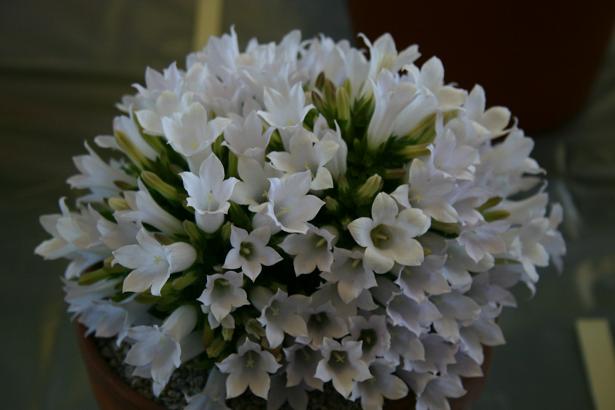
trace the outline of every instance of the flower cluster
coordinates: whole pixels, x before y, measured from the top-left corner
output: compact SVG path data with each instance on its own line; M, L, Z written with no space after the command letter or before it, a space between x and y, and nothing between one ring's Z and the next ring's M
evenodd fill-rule
M114 119L112 136L98 136L94 144L116 159L105 161L86 143L87 154L74 158L79 174L68 179L70 186L83 191L72 210L62 198L59 214L42 216L41 223L50 236L35 251L47 259L69 259L64 281L69 311L92 333L132 345L125 359L137 376L150 378L156 395L163 390L174 370L191 359L210 371L204 393L188 398L186 409L227 409L226 400L247 392L269 400L268 409L280 408L287 400L294 409L306 409L310 392L330 383L341 396L359 402L363 409L381 409L386 401L414 395L417 409L448 409L448 399L463 396L462 377L480 377L484 347L505 343L496 321L503 307L516 305L509 288L521 281L533 291L539 278L536 268L560 263L566 247L557 229L562 219L561 206L553 205L548 213L543 169L529 156L534 145L503 107L486 108L484 90L478 85L469 92L444 82L443 66L436 57L415 65L420 56L416 45L398 52L390 35L383 35L363 51L325 37L302 41L299 31L291 32L278 44L253 41L241 52L234 30L188 56L185 71L174 64L161 72L147 69L145 83L118 105L123 114Z

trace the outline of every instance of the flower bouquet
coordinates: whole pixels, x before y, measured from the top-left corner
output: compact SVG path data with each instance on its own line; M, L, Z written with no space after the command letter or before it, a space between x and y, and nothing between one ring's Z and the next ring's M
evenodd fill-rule
M382 409L388 402L410 397L419 409L449 409L448 399L465 395L462 378L481 376L485 346L505 343L496 321L503 308L516 305L509 288L521 281L533 291L539 278L536 268L560 262L566 247L557 228L562 219L561 206L553 205L548 214L543 170L529 155L534 145L502 106L486 109L484 90L478 85L469 92L444 82L442 62L433 57L420 66L415 64L420 55L415 45L399 52L388 34L372 43L364 38L368 53L323 36L305 41L297 31L289 33L279 44L251 42L240 52L234 30L228 34L211 38L204 49L188 56L185 71L173 64L162 72L146 69L145 85L135 85L136 94L122 98L111 136L96 136L94 143L114 158L106 161L86 143L87 154L74 159L80 173L67 179L70 186L83 192L72 208L61 198L59 214L41 216L41 224L52 237L38 246L35 252L48 259L66 258L70 261L63 280L70 313L96 338L113 338L118 346L128 346L124 359L134 377L150 379L154 396L162 395L175 370L189 365L208 375L199 392L182 392L181 403L187 410L231 408L249 394L267 400L267 408L312 409L310 398L322 390L353 408Z

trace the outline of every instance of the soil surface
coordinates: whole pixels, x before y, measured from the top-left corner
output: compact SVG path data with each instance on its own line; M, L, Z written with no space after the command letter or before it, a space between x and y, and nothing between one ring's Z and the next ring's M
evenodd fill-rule
M203 370L192 367L188 361L175 371L166 387L158 398L153 395L151 384L151 380L131 375L135 367L124 363L124 358L130 347L126 342L117 347L114 339L94 338L99 350L112 369L130 386L144 396L157 402L169 410L182 410L186 404L185 396L192 396L201 392L205 385L207 378L207 372ZM361 410L360 402L352 402L345 399L327 384L323 392L317 391L310 392L310 399L307 410ZM267 410L266 401L248 391L241 396L227 401L227 405L233 410ZM280 409L285 410L293 410L286 402Z

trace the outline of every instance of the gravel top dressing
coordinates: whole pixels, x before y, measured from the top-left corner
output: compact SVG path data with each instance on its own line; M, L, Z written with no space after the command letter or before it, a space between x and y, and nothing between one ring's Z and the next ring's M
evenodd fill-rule
M174 372L168 384L159 397L154 397L151 386L151 380L131 375L135 367L124 363L124 359L130 347L126 342L117 347L113 338L94 338L97 347L114 372L120 376L127 384L142 395L157 402L169 410L182 410L186 405L186 396L191 396L201 392L205 385L207 378L207 372L193 367L190 362L185 363ZM313 391L309 393L310 400L308 406L308 410L360 410L360 403L346 400L327 384L323 392ZM227 401L227 405L234 410L263 410L267 408L265 400L255 396L248 391L239 397ZM293 410L286 402L280 409L285 410Z

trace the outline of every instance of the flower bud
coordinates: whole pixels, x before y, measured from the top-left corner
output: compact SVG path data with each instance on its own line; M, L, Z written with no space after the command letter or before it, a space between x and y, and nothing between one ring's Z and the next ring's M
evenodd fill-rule
M377 174L374 174L365 181L358 189L356 198L358 203L363 204L370 203L372 199L381 189L383 185L383 180L381 176Z
M107 200L109 207L115 211L118 211L129 210L130 208L126 200L122 198L118 197L112 197Z
M409 145L402 148L398 151L399 155L406 160L410 160L416 158L429 155L431 152L428 146L430 144L420 144L416 145Z
M115 133L115 138L118 144L121 149L139 169L150 168L152 164L148 158L144 154L140 152L137 148L123 132L116 130Z
M504 210L492 210L494 211L483 212L482 214L486 222L492 222L510 217L510 213L508 211Z
M232 340L234 332L234 329L232 328L223 328L221 333L222 333L223 340L228 341Z
M152 172L148 171L143 171L141 174L141 178L149 188L157 192L165 198L170 201L181 202L183 198L179 191L171 185L165 182L156 174Z
M349 97L347 91L343 88L338 88L336 94L336 98L335 98L337 113L337 118L341 121L348 121L350 118L350 106Z
M222 353L226 346L226 343L224 339L220 337L216 337L209 345L206 349L206 352L209 358L217 358Z
M334 214L339 212L340 206L339 202L336 199L329 196L326 196L324 200L325 202L325 206L328 211Z

